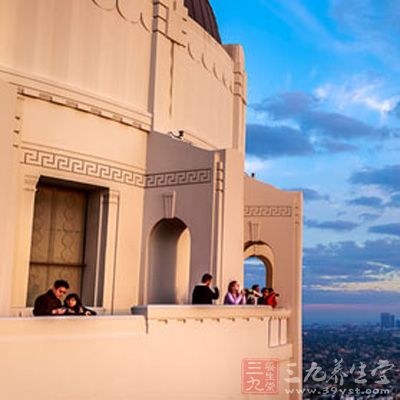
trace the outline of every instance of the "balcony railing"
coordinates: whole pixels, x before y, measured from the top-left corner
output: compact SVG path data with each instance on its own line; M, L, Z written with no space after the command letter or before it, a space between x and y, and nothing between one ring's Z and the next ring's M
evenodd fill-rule
M215 305L145 305L132 307L132 314L137 315L141 315L145 317L149 327L149 322L155 321L167 323L170 321L179 321L185 323L190 321L195 322L206 323L211 321L220 322L227 320L245 323L253 321L264 323L267 331L267 344L270 348L288 344L288 320L291 314L291 310L284 308L279 308L273 309L268 306L251 306L247 305L239 306Z

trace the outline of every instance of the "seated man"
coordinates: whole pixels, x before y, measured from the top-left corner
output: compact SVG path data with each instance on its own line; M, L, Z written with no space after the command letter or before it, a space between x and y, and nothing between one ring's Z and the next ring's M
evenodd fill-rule
M66 313L66 308L62 307L61 299L67 292L69 285L67 281L63 280L57 280L49 291L44 294L40 295L35 301L33 312L34 316L49 316L62 315Z
M215 300L219 298L219 291L217 287L211 288L210 286L213 278L211 274L205 273L201 280L201 284L196 285L193 291L192 298L192 304L212 304L214 299Z

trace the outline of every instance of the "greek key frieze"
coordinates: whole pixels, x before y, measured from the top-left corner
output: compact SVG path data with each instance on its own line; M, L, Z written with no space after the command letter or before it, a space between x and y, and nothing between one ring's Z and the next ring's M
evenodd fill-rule
M277 206L245 206L244 211L244 216L247 217L292 217L292 206Z
M197 169L199 170L194 170L178 171L161 173L151 174L146 175L146 188L160 187L171 186L194 185L194 184L211 183L211 169Z
M142 188L156 188L174 186L205 184L212 182L212 169L201 169L165 172L159 173L145 174L96 161L68 155L30 148L22 147L23 154L22 159L23 164L47 168L100 179Z

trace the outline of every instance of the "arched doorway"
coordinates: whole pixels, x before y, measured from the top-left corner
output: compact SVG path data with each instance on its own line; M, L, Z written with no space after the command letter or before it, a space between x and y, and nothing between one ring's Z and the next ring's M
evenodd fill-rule
M244 257L245 287L250 287L254 284L259 284L260 286L273 287L274 281L273 271L274 267L274 255L270 246L262 242L249 242L245 244Z
M189 229L180 219L162 219L153 229L150 236L149 255L148 304L183 304L188 302L190 270L190 263L191 241Z

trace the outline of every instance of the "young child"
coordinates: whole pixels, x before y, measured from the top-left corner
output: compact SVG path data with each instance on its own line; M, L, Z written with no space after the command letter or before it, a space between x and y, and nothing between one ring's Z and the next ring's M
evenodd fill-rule
M96 315L96 312L87 308L83 306L81 301L78 295L73 293L68 295L65 300L64 306L66 309L66 313L63 315L74 315L87 316Z

